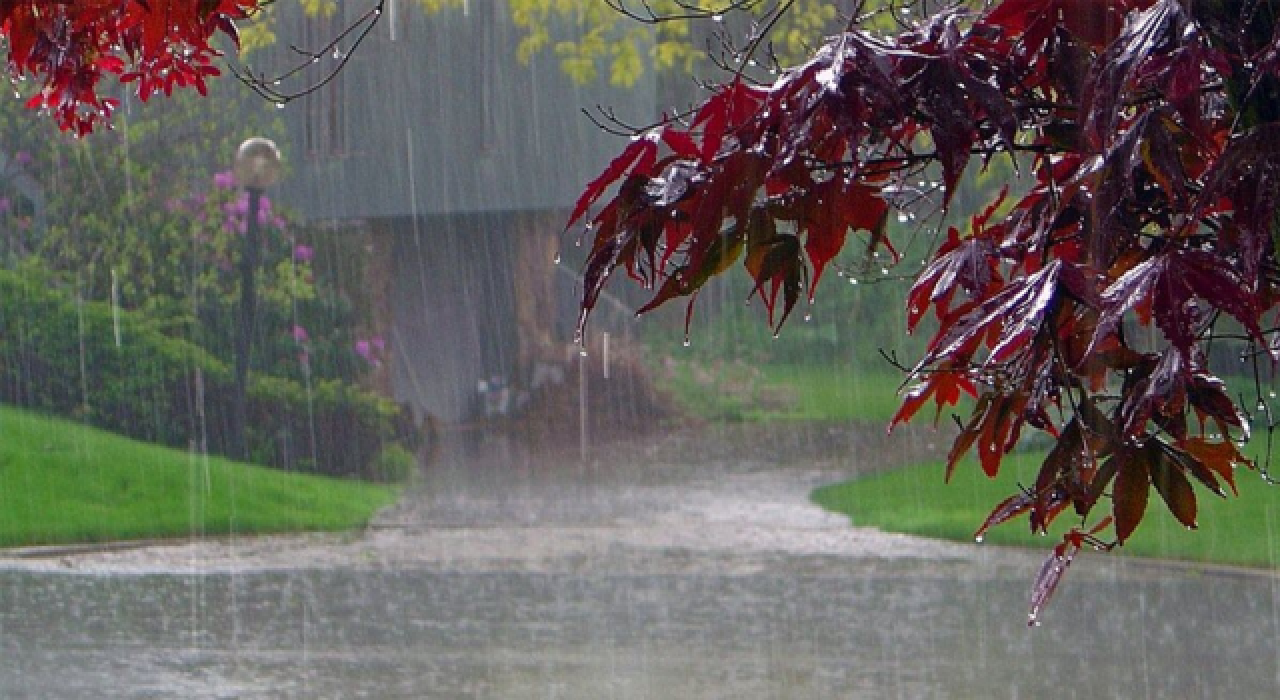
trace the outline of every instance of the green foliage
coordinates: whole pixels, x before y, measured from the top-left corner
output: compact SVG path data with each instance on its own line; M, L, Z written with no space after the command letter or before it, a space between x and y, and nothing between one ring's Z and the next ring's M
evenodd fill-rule
M731 0L653 0L615 4L598 0L505 0L511 19L524 34L516 50L520 61L527 62L540 52L551 51L559 60L561 69L577 82L584 83L606 78L613 86L633 87L648 70L694 72L707 58L709 32L721 27L721 15L731 6ZM813 49L812 38L835 28L839 19L836 5L828 0L797 0L792 10L781 19L777 34L781 38L772 48L783 62L799 60ZM417 0L428 15L444 11L460 11L467 4L462 0ZM750 3L748 17L760 19L773 8L773 3ZM679 17L655 23L640 23L616 9L618 5L641 17ZM302 0L305 6L316 4L313 0ZM701 20L686 19L692 15L701 15Z
M85 423L149 441L226 453L226 417L230 415L232 381L229 366L186 338L173 337L144 314L115 309L101 302L79 301L68 291L55 288L52 276L30 265L20 273L0 270L0 397L2 401L81 420ZM418 434L406 411L392 402L338 380L316 380L311 387L294 379L252 377L249 395L251 449L256 459L266 464L332 474L363 474L383 445L396 441L414 446Z
M211 114L197 97L181 94L135 112L117 115L116 130L82 140L61 139L53 124L31 119L17 103L0 104L0 134L6 143L0 159L0 264L22 271L32 289L57 288L63 292L41 302L56 306L70 299L82 302L79 315L30 316L30 331L49 352L15 371L9 384L12 397L33 396L34 404L172 445L193 436L190 412L163 410L190 388L192 368L199 367L211 382L233 364L240 291L236 266L241 257L247 218L247 195L235 185L225 165L241 139L251 133L275 134L279 128L260 101L225 85L214 96L222 108ZM378 359L374 353L357 354L357 342L378 343L357 335L360 310L334 288L316 293L329 280L312 268L311 259L327 236L296 226L264 196L259 221L262 234L253 372L321 386L334 380L359 381ZM358 422L324 434L354 436L339 449L308 468L346 472L362 469L388 431ZM268 417L255 440L263 462L294 465L317 441L283 442L281 435L306 436L312 429L285 417ZM164 357L147 362L106 342L119 330L126 341L136 342L134 326L147 329L146 346ZM290 399L291 416L318 410L313 403ZM357 258L346 244L332 243L329 257ZM339 421L342 410L319 408L322 419ZM114 324L112 309L122 312L122 325ZM347 280L346 288L362 288L362 282ZM183 362L174 353L200 356ZM92 341L80 344L81 330Z
M408 481L416 471L418 466L417 458L412 452L397 444L391 444L384 448L374 457L369 472L380 481L390 483L402 483Z
M221 107L213 115L199 96L180 94L135 111L124 110L115 117L115 129L87 139L70 140L43 120L35 120L17 100L0 103L0 136L15 168L6 169L0 191L13 198L9 182L17 175L37 183L43 194L43 230L30 229L5 248L6 261L35 254L65 279L73 280L86 299L107 300L114 289L120 303L127 308L143 308L161 298L189 299L201 265L210 263L196 255L197 224L214 224L216 220L201 222L192 220L191 204L212 188L212 173L226 168L239 141L251 134L276 134L279 128L260 102L237 91L234 85L222 85L210 95Z
M395 500L396 490L388 486L281 472L134 441L64 420L0 406L0 529L0 546L32 545L145 538L240 534L309 530L344 530L365 525L376 511Z

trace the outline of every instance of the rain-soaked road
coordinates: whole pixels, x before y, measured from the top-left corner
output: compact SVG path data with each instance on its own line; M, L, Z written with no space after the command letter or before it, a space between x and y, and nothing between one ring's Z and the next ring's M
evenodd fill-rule
M714 449L676 437L601 450L588 468L571 455L535 457L508 442L456 443L437 458L408 497L363 535L243 539L68 556L0 559L0 698L655 698L1262 698L1280 695L1280 580L1270 575L1139 563L1098 555L1080 560L1040 629L1025 627L1025 591L1042 554L970 545L942 544L854 529L806 502L810 488L848 474L856 462L884 463L911 456L874 439L839 432L795 437L721 433Z

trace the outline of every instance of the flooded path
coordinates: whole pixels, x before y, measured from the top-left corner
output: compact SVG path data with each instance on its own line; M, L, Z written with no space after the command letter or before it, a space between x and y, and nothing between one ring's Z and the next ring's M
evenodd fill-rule
M363 534L225 540L66 556L0 559L0 698L629 698L1275 697L1280 687L1280 581L1275 576L1085 556L1037 630L1025 627L1026 592L1042 553L926 541L857 529L807 503L810 488L849 475L860 456L875 454L880 464L918 456L867 437L831 431L823 435L770 436L720 432L712 448L683 436L610 447L583 466L574 454L534 456L511 442L455 440L404 498Z

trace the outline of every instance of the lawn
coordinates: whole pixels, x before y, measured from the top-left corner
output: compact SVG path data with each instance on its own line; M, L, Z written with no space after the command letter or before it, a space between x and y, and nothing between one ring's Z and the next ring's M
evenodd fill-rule
M900 403L897 391L904 377L886 366L868 370L836 365L799 365L727 363L709 366L688 361L676 363L661 384L689 414L711 419L753 422L855 422L887 425Z
M71 422L0 406L0 546L107 541L128 539L347 529L363 526L377 510L393 501L398 490L392 486L295 474L138 442Z
M950 484L943 483L944 465L939 461L877 474L820 488L811 495L815 503L829 510L848 515L854 525L875 527L887 531L969 542L992 508L1022 485L1031 484L1044 454L1031 452L1011 455L997 480L988 479L973 460L960 463ZM1197 492L1199 510L1197 531L1188 531L1171 516L1157 494L1151 493L1145 522L1119 552L1129 555L1272 568L1280 564L1280 487L1269 486L1251 471L1237 474L1240 496L1222 499L1200 488ZM1024 545L1045 548L1060 540L1052 536L1070 527L1072 516L1063 514L1049 538L1029 534L1025 516L990 530L984 540L988 544Z

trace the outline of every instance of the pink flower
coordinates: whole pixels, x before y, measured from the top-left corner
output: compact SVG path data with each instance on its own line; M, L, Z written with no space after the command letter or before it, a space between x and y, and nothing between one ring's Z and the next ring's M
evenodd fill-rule
M214 183L216 187L227 189L234 188L236 185L234 175L231 171L225 171L214 174Z
M297 244L294 248L293 256L295 261L300 262L310 262L314 256L314 251L312 247L302 244Z
M26 166L32 163L32 155L26 151L19 151L14 154L14 161L19 166Z
M360 339L355 344L355 352L365 360L371 363L373 362L372 352L370 343L368 340Z
M296 324L292 326L292 336L296 343L306 343L309 339L309 335L306 329L299 325Z

